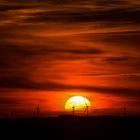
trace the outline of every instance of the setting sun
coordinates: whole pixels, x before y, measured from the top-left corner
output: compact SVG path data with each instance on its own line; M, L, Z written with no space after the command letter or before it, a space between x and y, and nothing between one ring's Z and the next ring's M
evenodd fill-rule
M66 101L65 105L65 109L67 110L71 110L73 107L77 110L78 110L91 106L91 105L90 101L86 98L81 96L74 96L70 98Z

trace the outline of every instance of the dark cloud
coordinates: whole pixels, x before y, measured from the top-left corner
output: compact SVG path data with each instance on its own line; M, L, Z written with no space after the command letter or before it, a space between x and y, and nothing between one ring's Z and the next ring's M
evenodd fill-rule
M30 4L22 5L16 1L14 1L18 3L18 5L1 5L0 7L0 11L4 11L13 10L11 11L18 10L23 10L35 8L34 9L35 12L33 13L28 13L28 18L21 21L20 22L26 23L45 22L61 22L74 23L79 22L77 23L85 22L83 23L94 22L99 22L103 25L106 24L106 26L121 26L125 24L138 24L140 23L140 19L139 17L140 13L140 9L136 7L130 6L129 2L122 0L116 1L118 0L113 1L109 0L110 1L104 0L100 0L98 1L94 1L93 6L94 4L94 8L85 8L84 9L83 4L79 4L79 7L81 6L81 8L76 7L77 8L75 8L71 6L71 8L67 7L67 5L65 6L58 10L54 8L52 10L48 10L47 11L48 7L44 5L41 6L31 5ZM70 2L74 5L75 2L73 1L61 1L62 2L60 3L65 3ZM41 8L42 9L44 9L44 12L39 12L35 11L36 10ZM102 5L107 5L105 6L109 8L102 7ZM56 0L55 1L55 3L60 2L60 1ZM125 6L126 2L129 6ZM89 3L89 4L93 2L90 0ZM37 1L40 2L46 2L44 1ZM25 2L27 1L22 1ZM96 6L98 5L99 7ZM23 14L22 12L21 15Z
M119 96L123 96L130 97L128 96L132 97L130 96L135 97L139 97L140 96L139 92L140 94L140 89L136 89L126 88L120 88L116 86L117 87L86 87L84 88L88 91L97 92L109 94L113 95L117 96L115 95Z
M19 2L24 3L56 3L60 4L58 3L62 4L65 3L63 4L70 3L77 3L75 2L79 3L83 3L81 2L88 3L96 3L100 5L105 4L124 4L122 3L126 4L128 0L112 0L114 1L110 0L85 0L87 1L83 0L76 0L78 1L72 0L60 0L62 1L58 0L46 0L48 1L44 0L29 0L31 1L24 0L20 0L20 2L17 0L3 0L6 2L12 2L21 3Z
M121 32L123 31L118 32L96 33L88 33L80 36L84 40L91 41L95 41L105 43L107 43L107 45L110 45L115 48L119 51L120 49L120 51L125 49L126 51L133 50L137 50L139 53L140 49L139 45L140 43L140 31L139 30L135 31L127 31ZM134 56L129 56L132 57Z
M0 5L0 11L3 12L9 11L12 10L12 11L17 10L25 10L31 8L33 8L33 6L27 5Z
M119 62L117 63L123 62L127 62L133 60L135 61L136 59L132 57L127 57L123 56L125 57L109 57L104 59L103 61L110 63L114 63Z
M18 77L13 76L9 77L10 76L6 77L1 77L0 82L0 87L4 89L25 89L38 90L55 91L75 90L80 90L90 92L96 92L104 94L110 94L116 96L134 97L140 97L140 89L129 88L114 87L102 87L94 86L74 85L69 85L53 82L45 82L41 83L32 81L30 80L25 76L16 76Z
M31 87L31 89L35 87L34 84L29 82L25 76L3 76L2 78L1 76L0 83L2 88L15 88L19 89L17 88L21 89L19 88L25 89L23 88L27 89L30 89Z
M131 23L137 23L137 25L140 21L139 19L140 11L140 10L137 10L129 8L117 8L115 9L102 10L98 11L94 10L87 11L89 10L79 11L75 10L77 9L66 11L68 10L64 11L49 11L42 13L44 12L33 13L35 14L30 15L30 17L26 20L23 22L54 22L52 21L59 22L110 22L116 24L115 22L119 23L123 22L127 23L126 22L133 24Z
M132 107L135 106L133 107L138 106L140 106L140 98L138 98L132 99L134 98L130 99L130 101L127 101L123 103L126 104Z
M15 105L19 104L19 101L16 99L2 98L0 98L0 105Z
M74 88L76 87L73 87L57 83L50 82L40 83L32 81L27 78L26 78L25 74L24 76L9 76L1 77L0 82L0 86L1 88L12 89L24 89L39 90L57 91L62 90Z
M115 72L117 73L113 72L115 73L102 73L96 74L98 73L94 74L93 73L89 74L80 74L83 76L88 76L101 77L113 77L126 78L131 78L131 81L133 78L133 81L139 81L140 80L139 75L140 77L140 73L119 73Z
M43 3L47 1L45 0L29 0L31 1L23 0L18 1L20 0L4 0L6 4L7 3L8 3L12 4L10 3L18 4L28 4L39 3Z
M79 48L68 49L55 47L47 46L41 46L34 49L34 47L29 45L22 46L22 43L21 45L17 45L3 44L4 45L0 46L0 67L3 68L15 68L19 70L20 67L26 66L26 67L30 65L34 62L35 63L37 57L39 60L39 57L44 57L44 59L49 61L50 60L67 60L79 59L89 57L93 57L93 56L105 53L105 52L99 49L95 48L88 48L87 46ZM85 48L87 49L84 49Z
M96 3L96 5L99 5L100 6L102 5L103 7L106 5L108 6L108 5L126 5L126 4L129 4L129 0L95 0ZM92 1L92 0L91 0ZM94 1L94 0L93 1Z

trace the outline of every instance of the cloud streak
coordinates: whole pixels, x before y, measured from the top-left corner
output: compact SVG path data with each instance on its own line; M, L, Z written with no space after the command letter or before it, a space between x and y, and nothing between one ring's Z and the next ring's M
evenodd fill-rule
M98 93L105 94L110 94L114 96L134 97L136 97L140 98L140 90L139 88L137 89L126 87L123 88L119 87L100 87L80 85L70 85L64 84L53 82L47 82L41 83L32 81L28 79L24 76L22 77L4 77L0 79L0 83L1 83L0 87L3 89L21 89L25 90L29 89L34 90L40 90L45 91L43 90L50 91L61 91L78 90Z

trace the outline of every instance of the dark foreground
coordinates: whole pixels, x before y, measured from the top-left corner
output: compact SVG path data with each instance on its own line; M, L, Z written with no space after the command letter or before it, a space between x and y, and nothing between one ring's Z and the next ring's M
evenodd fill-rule
M63 139L68 140L66 139L77 140L83 139L88 140L111 139L119 139L117 140L125 139L123 140L131 139L135 140L140 139L140 117L122 117L108 116L92 117L88 117L58 116L60 117L40 118L30 118L8 119L0 119L0 139L6 140L5 139L13 140L18 139L18 140L23 139L27 140L34 139L42 140L53 139Z

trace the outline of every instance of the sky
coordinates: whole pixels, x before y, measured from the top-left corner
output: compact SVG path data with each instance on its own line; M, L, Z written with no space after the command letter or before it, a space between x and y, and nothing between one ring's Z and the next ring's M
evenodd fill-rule
M10 116L11 112L13 112L15 116L31 116L36 114L36 107L39 103L40 109L40 114L43 116L65 113L64 104L71 96L80 95L85 97L90 100L91 104L90 111L90 115L100 115L113 114L122 115L124 106L126 107L129 115L140 115L140 2L136 0L55 0L0 0L0 116Z

